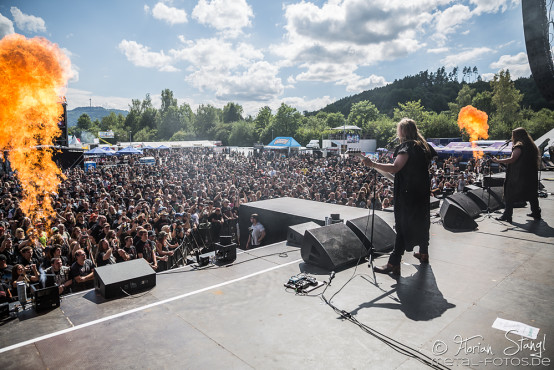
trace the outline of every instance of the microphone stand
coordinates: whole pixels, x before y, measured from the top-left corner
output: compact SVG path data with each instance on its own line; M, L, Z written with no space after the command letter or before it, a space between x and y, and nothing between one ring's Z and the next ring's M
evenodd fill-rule
M490 206L491 192L492 172L492 168L491 163L492 159L488 157L487 161L489 174L488 175L488 182L487 186L483 186L484 190L486 190L488 195L487 204L487 214L484 218L491 218L492 216ZM507 147L510 141L506 141L494 154L494 156L498 156L505 147ZM485 185L485 178L483 181Z

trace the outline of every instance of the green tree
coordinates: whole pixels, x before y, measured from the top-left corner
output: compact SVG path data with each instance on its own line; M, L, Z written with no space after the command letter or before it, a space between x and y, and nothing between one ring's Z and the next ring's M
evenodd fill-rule
M197 109L196 115L194 123L194 128L197 138L202 139L208 139L212 131L221 120L221 110L209 104L205 105L201 104Z
M379 111L373 103L367 100L366 100L353 104L348 117L348 124L357 126L366 130L369 129L369 123L378 119L379 115Z
M172 107L177 108L177 99L174 98L173 93L170 89L163 89L161 93L161 104L160 113L163 115L168 112L168 110Z
M231 134L231 131L233 127L233 123L229 123L219 122L215 127L213 131L214 133L214 137L213 135L214 140L221 141L223 146L227 146L230 145L229 142L229 138ZM256 137L257 139L257 135L254 134Z
M188 141L196 139L196 137L194 133L189 131L189 132L183 130L179 130L181 131L177 131L171 138L170 141Z
M129 112L125 119L125 125L132 131L137 133L140 129L140 124L142 111L141 102L139 99L133 99L131 105L129 105Z
M508 70L498 72L490 82L492 89L492 105L495 110L493 120L491 120L494 125L490 125L494 138L503 138L511 136L511 131L515 128L517 123L521 120L520 103L523 96L515 87Z
M158 135L160 139L165 140L171 138L177 131L182 130L186 130L185 118L181 114L181 110L175 105L171 105L166 111L161 113L161 119L159 120L158 131Z
M241 120L243 121L234 122L232 125L231 133L229 137L229 144L235 146L252 146L255 141L255 124L252 122L248 122Z
M240 105L236 103L229 102L224 106L223 111L223 122L226 123L234 122L238 121L243 120L242 114L243 112L243 107Z
M256 117L254 120L256 133L259 139L263 130L267 127L271 125L273 117L271 110L271 108L267 106L263 106L265 107L260 108Z
M449 103L449 107L453 115L457 117L461 109L466 106L472 104L473 99L476 89L470 88L468 84L463 84L462 88L461 88L455 101L455 103Z
M302 115L294 108L282 103L276 113L272 127L275 131L275 136L293 136L300 125Z
M451 112L446 111L438 114L435 112L428 112L424 113L423 126L426 129L420 133L426 138L458 137L461 135L459 127L457 123L457 114L454 116Z
M476 108L487 113L489 115L491 115L493 111L492 98L492 92L488 91L483 91L481 92L476 94L473 99L472 101L472 105Z
M398 122L403 118L410 118L414 120L418 124L422 124L423 120L425 109L421 104L421 100L416 101L409 101L404 104L400 103L398 105L399 107L394 109L394 115L393 113L394 120Z
M336 112L334 113L328 113L325 119L326 126L330 128L332 128L345 125L346 123L346 119L342 113L340 112Z
M152 129L148 127L144 127L133 135L133 141L136 142L149 142L156 141L157 137L157 131L156 129Z

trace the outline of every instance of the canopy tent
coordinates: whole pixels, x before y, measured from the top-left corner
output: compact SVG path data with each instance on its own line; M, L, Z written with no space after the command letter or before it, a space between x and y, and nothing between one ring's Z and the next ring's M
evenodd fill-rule
M296 148L300 148L301 146L294 138L290 137L276 137L273 141L268 144L265 148L274 149L285 149Z
M95 148L84 152L84 155L91 156L110 156L114 154L113 152L105 150L104 149L100 147L97 147Z
M354 125L344 125L337 127L331 129L334 130L339 130L343 131L348 130L363 130L359 127Z
M124 148L115 153L118 155L127 155L142 154L142 151L129 146L129 147Z
M169 147L162 144L163 145L161 145L158 147L154 149L170 149Z
M545 148L547 148L552 145L554 145L554 128L539 138L535 140L535 143L537 146L538 147L545 143L544 142L548 140L549 141L545 144Z
M506 143L498 142L494 143L488 147L483 149L483 152L492 155L510 155L512 151L512 142L509 142L506 146Z
M141 148L141 150L152 149L156 149L155 147L148 145L143 145Z

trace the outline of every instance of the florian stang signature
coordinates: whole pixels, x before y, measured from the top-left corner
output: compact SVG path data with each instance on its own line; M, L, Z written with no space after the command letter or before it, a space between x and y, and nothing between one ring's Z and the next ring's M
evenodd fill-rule
M435 358L434 361L449 366L459 365L470 366L489 365L500 366L504 365L521 366L549 366L551 362L549 358L542 356L546 350L546 335L536 340L532 340L521 336L517 336L511 331L504 333L508 343L501 353L495 354L491 345L486 343L483 335L477 335L466 337L459 335L453 336L451 347L445 342L441 340L437 340L433 343L432 352L435 356L444 356ZM446 355L450 348L455 351L453 355ZM474 355L485 355L479 357L483 359L476 359ZM470 360L469 356L473 356Z

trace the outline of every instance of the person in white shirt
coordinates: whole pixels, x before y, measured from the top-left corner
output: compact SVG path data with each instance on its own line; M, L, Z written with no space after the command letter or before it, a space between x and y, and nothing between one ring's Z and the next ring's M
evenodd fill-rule
M260 246L262 242L266 235L265 229L262 224L258 222L258 218L259 218L258 214L252 214L250 218L252 225L249 229L249 235L248 240L246 244L246 249L249 249L251 247L256 247Z

